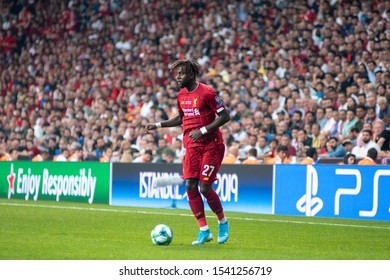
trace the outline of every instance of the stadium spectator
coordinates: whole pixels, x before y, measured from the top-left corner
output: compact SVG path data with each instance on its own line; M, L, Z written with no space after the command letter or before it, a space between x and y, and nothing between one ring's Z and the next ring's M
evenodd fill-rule
M133 157L132 148L129 142L125 140L121 143L120 154L120 162L131 162L133 161Z
M67 161L72 162L78 162L83 160L83 150L81 146L78 142L74 142L71 144L70 151L70 155L67 159Z
M231 127L232 129L232 135L234 139L235 140L240 142L242 139L246 139L248 138L248 134L245 130L240 121L232 121Z
M359 128L356 126L355 126L351 128L350 131L349 136L349 140L350 138L354 146L356 146L358 141L358 139L360 132Z
M162 151L161 156L162 154L160 163L161 162L166 163L174 163L175 159L175 154L171 148L167 147Z
M257 149L259 152L257 157L260 158L262 158L266 156L266 153L270 151L270 148L268 144L267 146L267 140L266 136L263 135L258 137L257 146L256 144Z
M287 134L285 134L281 136L280 145L285 146L286 146L288 150L287 157L288 160L291 160L292 157L296 157L297 156L297 152L295 148L290 144L290 136Z
M352 150L354 146L351 140L350 139L346 139L342 141L342 144L346 151L346 154L352 153Z
M363 125L365 122L367 114L367 108L365 104L363 103L356 106L356 109L354 113L356 112L356 117L357 119L356 124L354 124L359 130L360 132L363 128Z
M106 148L103 153L103 155L99 160L99 162L111 162L112 160L113 155L113 151L112 147L106 147Z
M276 155L276 150L279 144L279 141L275 138L274 138L270 140L269 145L270 150L266 152L264 157L267 158L274 158Z
M185 149L182 144L182 140L178 138L177 137L171 146L172 149L175 153L175 162L181 163L183 160L185 153Z
M151 141L152 146L149 148L153 151L155 151L155 153L153 155L154 159L153 160L154 162L158 162L162 160L162 153L168 146L167 140L166 139L161 137L161 138L158 139L157 148L154 147L154 142Z
M348 165L353 165L357 163L356 160L356 156L354 154L350 153L349 153L345 155L343 159L343 164Z
M132 161L132 162L137 163L148 163L152 162L153 158L153 151L149 149L146 150Z
M361 146L355 146L352 151L352 153L356 155L357 158L363 158L367 155L367 151L371 148L375 148L378 151L380 151L380 149L378 145L371 139L372 135L372 134L371 130L363 130L362 133L362 137L363 145Z
M308 136L306 130L304 129L300 129L297 134L298 145L297 154L298 157L304 157L306 153L307 149L311 148L312 146L312 138Z
M241 162L243 163L241 164L260 164L260 162L257 158L257 149L255 148L250 148L247 153L247 158Z
M233 141L235 140L231 133L230 128L231 127L225 126L221 128L221 131L225 146L228 147L230 147L231 146Z
M304 164L311 165L315 164L318 158L318 153L316 149L314 148L308 148L306 151L306 156L302 161L301 159L300 164Z
M347 102L346 93L344 91L340 91L338 94L337 104L338 108L339 111L343 110L346 111L348 106L346 100Z
M248 138L248 145L245 146L243 150L244 150L245 153L248 153L250 149L254 149L253 148L257 150L257 143L258 139L257 135L253 134L250 134Z
M378 117L383 120L388 122L390 117L390 108L389 103L385 96L381 96L379 97L378 98L378 104L380 109Z
M358 162L358 165L377 165L376 161L378 153L377 149L375 148L371 148L367 151L367 155L362 159Z
M371 139L374 140L373 129L373 123L369 122L365 122L363 125L362 129L359 134L357 138L357 146L362 146L364 144L363 139L363 135L362 135L364 130L367 130L371 131L372 134Z
M383 121L382 120L378 120L378 121L374 123L374 139L377 144L381 150L382 151L386 151L390 150L390 132L389 130L385 130L385 125Z
M320 148L320 125L316 123L315 122L312 126L312 133L311 137L312 139L312 143L311 147L316 148L316 149Z
M290 126L293 127L298 127L299 129L303 129L304 127L304 122L302 118L302 112L298 110L295 110L292 117L292 122Z
M275 157L269 159L266 163L269 164L279 164L288 163L288 147L283 145L279 145L276 149L276 153Z
M229 148L228 146L228 152L224 157L222 164L238 164L242 162L238 159L239 152L238 148L234 146L230 146Z
M351 128L356 126L358 128L357 122L358 124L358 120L355 116L355 110L349 109L347 111L346 121L344 125L344 127L341 133L341 137L343 138L347 138L349 135ZM363 125L362 126L363 128Z
M14 161L18 160L19 156L19 153L17 149L13 148L11 148L7 154L7 152L3 154L0 158L0 161Z
M316 111L316 123L319 124L320 128L321 128L320 130L321 132L324 128L327 121L326 117L325 116L325 109L321 107L318 107Z
M332 137L332 133L334 130L337 122L336 121L334 118L334 111L338 111L332 106L330 106L325 109L325 117L326 121L324 126L321 130L321 133L326 135L330 137Z
M45 161L49 159L50 157L50 155L47 149L42 150L39 154L38 154L34 156L31 160L32 162L36 162Z
M374 125L377 121L381 120L380 119L376 113L375 111L375 107L368 107L367 109L366 122L372 123Z
M330 137L326 143L326 153L323 153L319 155L322 157L333 157L331 158L338 157L344 157L347 152L344 146L339 144L339 140L335 137Z
M52 161L55 162L65 162L69 161L67 159L69 156L69 150L67 148L63 148L65 149L62 149L61 153L54 156Z
M335 128L332 134L330 135L335 136L338 138L341 139L343 138L343 130L347 121L347 111L343 109L337 112L338 115L339 116L335 115L338 120L336 124Z

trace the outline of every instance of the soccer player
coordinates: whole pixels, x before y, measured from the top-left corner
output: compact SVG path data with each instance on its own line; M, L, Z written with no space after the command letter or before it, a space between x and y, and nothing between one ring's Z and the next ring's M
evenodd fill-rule
M218 243L222 244L226 242L228 238L229 225L224 213L222 205L219 197L212 187L213 180L215 181L217 173L223 160L225 147L223 141L222 135L219 128L230 120L230 116L228 111L213 89L206 85L197 81L196 77L200 74L200 66L195 60L178 60L172 64L171 72L176 71L176 80L180 88L177 97L178 111L178 115L168 120L157 123L150 123L145 126L146 131L153 130L162 127L171 127L183 125L183 144L186 149L186 153L183 160L183 173L182 177L186 180L186 188L189 205L196 219L200 229L197 239L191 244L198 245L213 240L212 234L208 226L206 219L203 200L200 193L206 198L207 202L211 209L216 215L218 219ZM198 185L200 181L200 191L199 193Z

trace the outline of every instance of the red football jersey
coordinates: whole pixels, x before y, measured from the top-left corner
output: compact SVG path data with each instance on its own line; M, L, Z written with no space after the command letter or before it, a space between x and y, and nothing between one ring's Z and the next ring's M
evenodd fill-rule
M179 91L177 99L179 112L183 115L182 119L183 129L183 144L185 148L207 145L212 143L219 144L223 143L222 135L219 129L207 133L197 141L193 142L189 136L189 133L194 130L197 130L213 122L216 118L216 114L226 109L223 103L219 98L214 90L205 84L199 83L197 87L193 92L188 92L186 88L184 88Z

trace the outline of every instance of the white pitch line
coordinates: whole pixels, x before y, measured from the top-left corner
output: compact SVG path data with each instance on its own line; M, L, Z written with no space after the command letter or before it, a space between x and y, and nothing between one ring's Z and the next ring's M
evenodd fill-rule
M25 207L51 208L56 209L82 210L109 212L126 213L134 213L152 215L165 215L178 216L193 217L193 215L191 214L173 213L163 212L141 211L137 210L122 210L118 209L98 208L93 208L69 206L40 205L27 204L11 203L0 203L0 205L10 206ZM253 221L262 222L285 223L297 224L318 225L332 226L347 227L361 228L382 229L390 230L390 226L372 226L364 225L342 224L335 223L313 222L286 220L265 219L255 218L229 217L229 219L236 220ZM214 214L213 216L207 216L207 218L215 218Z

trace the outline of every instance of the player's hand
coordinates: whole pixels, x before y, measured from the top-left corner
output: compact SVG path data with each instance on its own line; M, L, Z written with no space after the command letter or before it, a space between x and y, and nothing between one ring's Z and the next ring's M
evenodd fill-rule
M191 139L191 140L195 142L196 141L200 139L203 135L201 131L199 130L194 130L190 132L189 136Z
M149 123L145 125L144 128L146 133L150 133L151 130L153 130L157 129L157 127L155 123Z

